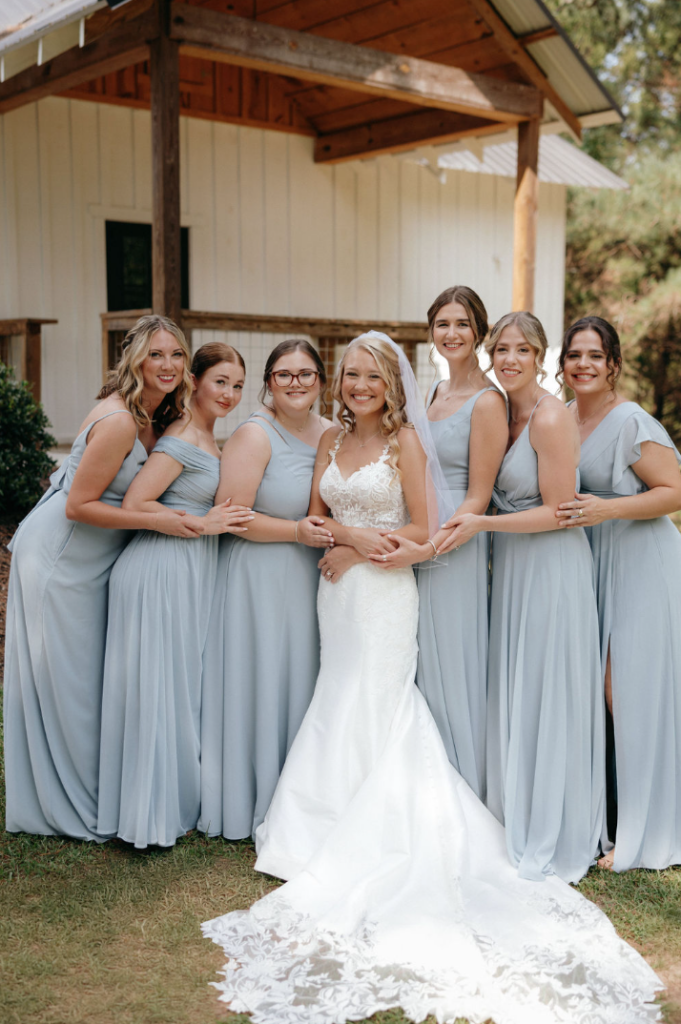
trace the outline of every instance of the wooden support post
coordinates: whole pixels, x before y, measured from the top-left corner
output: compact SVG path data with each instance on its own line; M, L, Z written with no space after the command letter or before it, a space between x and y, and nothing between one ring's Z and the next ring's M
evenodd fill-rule
M154 312L169 317L179 324L181 319L180 219L179 82L179 44L169 38L169 0L158 0L160 19L160 34L150 44L152 148L152 283L152 306Z
M327 379L327 383L321 394L322 404L322 413L331 419L333 416L333 383L335 368L335 349L338 339L334 337L321 337L317 339L319 353L325 368Z
M518 136L517 185L514 206L513 288L513 311L525 310L533 312L534 304L538 196L539 119L534 119L519 125Z

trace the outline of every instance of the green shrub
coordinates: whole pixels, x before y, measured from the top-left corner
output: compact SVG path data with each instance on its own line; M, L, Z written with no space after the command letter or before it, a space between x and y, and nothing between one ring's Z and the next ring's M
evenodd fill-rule
M25 515L42 495L46 479L54 469L56 464L49 456L48 449L56 444L56 440L48 431L50 424L41 406L35 402L28 383L15 380L13 370L0 361L0 518L15 520Z

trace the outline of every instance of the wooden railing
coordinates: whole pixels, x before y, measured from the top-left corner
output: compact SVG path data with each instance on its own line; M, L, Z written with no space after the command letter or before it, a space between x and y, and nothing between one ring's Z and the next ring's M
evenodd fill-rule
M17 379L29 381L36 402L41 401L41 368L42 326L46 324L54 324L59 321L52 319L18 318L12 319L0 320L0 361L14 368Z
M345 342L370 329L382 331L401 344L415 371L417 345L428 341L426 324L418 322L367 320L351 320L231 313L206 312L183 310L182 315L182 326L189 339L192 329L279 334L294 336L305 335L314 338L326 370L329 386L325 397L328 403L330 399L330 385L334 374L336 344ZM142 315L151 314L151 309L101 313L102 327L102 368L104 377L118 360L125 334Z

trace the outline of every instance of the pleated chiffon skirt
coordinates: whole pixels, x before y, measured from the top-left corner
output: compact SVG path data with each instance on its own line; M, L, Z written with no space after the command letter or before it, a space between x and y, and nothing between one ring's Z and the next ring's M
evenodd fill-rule
M487 804L505 826L508 854L523 878L536 879L554 871L566 881L577 882L586 872L597 854L604 815L604 703L601 683L597 618L593 585L593 568L588 542L582 529L523 535L495 533L493 541L493 573L491 597L488 683Z
M438 557L437 563L427 563L417 570L419 596L418 659L417 684L424 696L437 725L450 761L479 798L484 800L486 791L486 736L487 690L489 534L480 533L460 549Z
M299 545L286 543L258 544L236 537L221 540L216 586L203 665L202 752L202 785L200 830L232 839L249 838L264 818L288 752L309 705L319 669L319 633L316 614L319 551Z

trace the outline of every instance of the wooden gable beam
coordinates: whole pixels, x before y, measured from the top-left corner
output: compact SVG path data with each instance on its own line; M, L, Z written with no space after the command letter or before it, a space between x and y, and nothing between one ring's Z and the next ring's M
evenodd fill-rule
M96 77L118 71L130 65L148 59L149 53L148 41L158 35L158 20L151 12L134 20L120 24L105 35L82 47L74 47L60 54L44 64L30 67L0 84L0 114L53 94L82 84Z
M510 56L513 61L542 93L576 136L581 139L582 128L578 118L553 87L546 76L525 49L524 47L540 40L535 33L518 39L497 12L490 0L468 0L488 25L500 47Z
M170 36L181 44L182 52L292 77L400 100L417 105L461 113L498 122L517 123L542 115L542 96L534 87L506 81L411 57L394 55L353 44L341 42L175 1L171 6Z
M362 157L407 151L418 146L451 142L462 138L496 133L505 129L504 125L483 119L441 110L430 110L374 122L321 136L316 140L314 154L315 163L337 163Z

